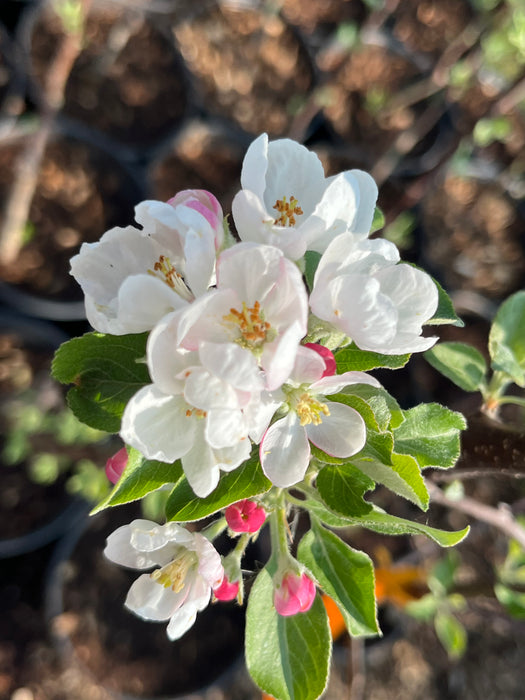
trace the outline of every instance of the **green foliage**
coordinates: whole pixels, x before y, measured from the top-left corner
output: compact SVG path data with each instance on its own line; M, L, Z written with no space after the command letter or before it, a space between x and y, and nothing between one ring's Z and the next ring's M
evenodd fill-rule
M235 502L261 494L269 490L271 483L264 475L260 466L257 455L247 461L237 469L231 472L222 474L218 485L210 495L204 498L195 496L186 478L182 477L171 492L166 504L166 516L168 520L181 521L186 522L200 520L222 509Z
M454 309L453 304L449 296L437 280L433 279L438 291L438 307L433 317L425 323L429 325L438 325L449 324L460 327L464 327L464 322L458 317Z
M487 366L484 358L480 352L472 346L464 343L454 342L442 342L425 352L424 356L432 366L466 392L481 391L486 385Z
M383 355L379 353L361 350L353 342L352 344L336 352L335 357L338 369L338 373L343 373L349 371L366 371L378 368L382 368L397 369L405 366L411 356L409 354L401 355Z
M315 577L323 589L337 604L344 618L349 632L354 636L364 636L377 635L379 631L376 615L376 609L374 589L374 572L371 560L365 553L354 550L346 544L335 534L326 529L314 520L312 528L302 539L299 545L298 554L299 561L304 564Z
M489 350L492 361L492 369L506 373L519 387L525 387L525 334L523 330L525 326L525 289L509 297L500 307L492 325L489 337Z
M509 119L503 116L479 119L474 128L473 135L474 143L479 146L485 147L496 141L500 141L504 142L512 133L512 125Z
M305 263L304 276L309 290L311 291L313 287L315 275L319 262L321 258L321 254L314 251L307 251L304 257Z
M60 383L76 385L68 391L68 401L72 410L79 420L94 428L110 432L118 432L124 408L131 397L141 388L150 382L147 366L143 361L146 349L147 334L113 336L96 333L89 333L64 343L56 352L52 367L52 374Z
M127 465L119 480L109 495L105 498L93 509L92 515L109 507L123 504L141 499L150 492L155 491L170 483L176 483L182 476L182 467L178 461L172 464L146 459L136 450L130 448Z
M416 224L416 218L414 214L408 210L398 215L395 220L386 227L384 233L384 237L396 245L401 250L409 249L413 242L413 238L412 234Z
M358 469L350 464L344 464L339 466L325 466L319 473L317 479L317 487L321 496L326 504L333 510L341 515L357 516L367 513L372 509L372 505L363 499L363 494L375 487L375 483Z
M272 576L275 572L275 565L271 562L258 575L251 590L246 615L245 653L247 666L251 676L262 690L280 700L314 700L322 694L327 684L331 651L331 640L327 614L321 599L318 595L309 611L286 618L278 614L273 605L273 587Z
M369 233L371 234L384 227L385 223L385 219L384 214L380 208L377 205L374 210L373 218L370 231Z

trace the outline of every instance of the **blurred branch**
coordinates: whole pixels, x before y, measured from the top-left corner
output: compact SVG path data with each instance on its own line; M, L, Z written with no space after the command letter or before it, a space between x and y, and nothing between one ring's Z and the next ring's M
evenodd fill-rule
M446 497L440 488L431 482L427 482L428 489L432 500L439 504L473 517L478 520L486 523L498 529L506 535L520 543L521 546L525 548L525 530L516 520L512 514L509 507L504 504L500 504L498 508L486 505L466 496L456 500Z
M38 180L41 162L57 115L63 104L66 84L74 63L82 48L82 31L76 32L66 31L47 73L44 83L44 104L42 111L40 127L34 135L30 136L24 149L17 160L13 183L6 206L4 221L0 231L0 263L9 265L16 259L21 248L24 229L28 220L29 212ZM84 19L87 15L92 0L79 0Z

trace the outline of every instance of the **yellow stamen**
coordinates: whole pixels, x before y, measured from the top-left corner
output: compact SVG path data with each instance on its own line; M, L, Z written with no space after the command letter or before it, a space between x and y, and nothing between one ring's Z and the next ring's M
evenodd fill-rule
M277 200L273 207L280 215L274 222L275 225L286 226L295 226L296 222L296 216L302 215L303 211L298 204L298 200L292 195L288 203L285 195L281 200Z
M187 301L193 301L194 297L193 295L187 286L182 275L175 268L168 257L164 255L161 255L158 261L154 263L154 270L148 270L148 274L158 277L163 281L180 296Z
M180 592L185 587L188 571L198 563L198 558L196 554L185 549L180 556L163 567L154 571L150 574L150 578L166 588L170 588L176 593Z
M240 345L252 351L256 351L261 350L264 343L271 340L275 337L275 333L271 328L271 324L264 320L264 314L261 310L259 301L256 301L253 307L248 307L244 301L241 312L231 307L229 314L223 316L224 321L235 326L239 332L239 336L234 340Z
M195 408L188 408L185 413L186 417L189 417L194 416L198 418L204 418L207 416L207 412L201 409Z
M299 398L295 407L295 410L300 420L301 427L310 424L318 425L322 423L322 415L329 416L330 412L327 406L306 392L299 396Z

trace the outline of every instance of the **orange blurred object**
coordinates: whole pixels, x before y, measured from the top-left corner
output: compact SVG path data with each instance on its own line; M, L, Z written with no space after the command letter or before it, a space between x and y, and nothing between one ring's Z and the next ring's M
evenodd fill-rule
M398 607L403 607L408 603L418 599L428 592L427 579L427 572L423 567L415 566L392 565L390 554L386 548L382 547L375 550L375 558L379 565L375 569L375 591L377 604L388 602Z

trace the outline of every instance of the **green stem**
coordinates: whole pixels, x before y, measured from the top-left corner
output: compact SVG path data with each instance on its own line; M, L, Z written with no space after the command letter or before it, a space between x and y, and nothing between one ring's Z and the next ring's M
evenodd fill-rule
M215 539L226 529L227 525L226 519L223 517L218 519L213 522L207 527L200 532L200 534L207 538L211 543Z
M486 394L485 399L491 399L500 402L500 398L506 389L512 382L512 381L506 373L499 371L495 371L493 374L486 390Z
M514 404L525 408L525 399L523 398L512 396L504 396L497 399L498 404Z
M269 518L270 522L270 528L272 548L272 556L277 555L278 559L285 557L289 558L289 547L287 530L288 526L286 514L286 509L284 501L284 493L281 493L275 508L270 514Z

